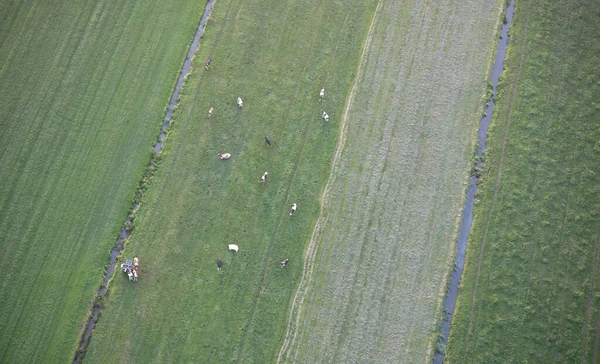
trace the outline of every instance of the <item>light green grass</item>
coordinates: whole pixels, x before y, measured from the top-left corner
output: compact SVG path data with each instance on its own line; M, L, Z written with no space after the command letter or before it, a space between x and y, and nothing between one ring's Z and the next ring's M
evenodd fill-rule
M313 2L284 2L277 0L258 2L222 1L216 2L173 125L161 163L136 219L136 227L126 247L125 257L137 256L141 259L140 280L133 284L118 272L110 287L101 317L84 360L90 363L132 362L222 362L265 363L275 359L283 338L289 303L302 271L303 251L308 241L319 210L319 198L328 177L331 157L336 145L341 115L376 1L351 3L331 1ZM235 241L241 248L237 254L227 251L227 245ZM233 157L227 161L218 160L217 152L229 152ZM326 97L320 104L317 97L320 87L326 87ZM271 174L266 184L257 183L265 170ZM244 109L240 111L234 102L239 95L244 99ZM299 211L291 218L288 209L296 201ZM324 108L332 118L327 125L320 115ZM206 72L202 64L210 56L212 67ZM278 263L287 257L291 263L281 270ZM223 258L223 270L217 273L216 260ZM274 144L268 148L263 139L268 134ZM206 118L209 107L214 107L213 118Z
M600 360L597 349L600 337L598 248L599 244L600 206L600 86L598 82L600 47L600 11L594 1L535 1L519 0L516 5L505 72L500 88L497 107L489 139L488 174L478 197L482 202L475 208L475 218L468 248L467 263L451 332L447 363L591 363ZM482 257L475 296L474 292L480 253ZM491 215L483 252L482 244L490 211ZM501 151L508 119L509 121L503 155Z
M0 328L0 363L63 363L71 361L96 290L102 278L108 255L129 208L137 185L160 127L164 110L182 62L205 4L197 1L129 2L117 1L67 2L1 1L0 6L0 180Z
M309 268L313 274L300 289L282 357L285 362L312 363L422 363L431 361L432 346L439 323L446 280L451 264L478 119L481 112L500 18L501 1L462 3L453 2L384 1L376 17L373 35L367 50L355 97L349 111L346 140L328 186L323 214L314 237L317 252Z

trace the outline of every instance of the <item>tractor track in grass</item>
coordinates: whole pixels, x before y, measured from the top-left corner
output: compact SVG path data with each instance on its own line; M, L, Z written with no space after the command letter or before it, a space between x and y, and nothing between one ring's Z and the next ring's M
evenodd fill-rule
M370 44L373 34L373 26L383 0L379 0L376 8L374 12L358 63L356 76L347 100L342 117L340 120L340 135L337 147L331 163L331 171L320 202L320 209L319 213L304 260L303 271L300 283L293 299L283 344L279 352L277 362L280 363L283 359L289 355L288 351L291 344L295 341L303 303L306 296L311 278L318 247L317 242L324 225L324 211L326 206L338 163L344 147L347 133L347 120L350 107L352 103L363 68L362 66L366 50Z
M307 125L304 131L300 150L292 171L290 179L286 187L285 198L281 212L277 221L276 226L271 243L268 248L265 261L261 275L260 284L251 307L250 314L250 318L244 329L245 334L242 340L242 348L238 357L238 362L241 362L244 356L246 346L248 339L248 329L253 321L262 289L263 290L267 274L267 270L269 265L274 242L280 227L282 219L286 214L291 186L300 164L304 149L311 126L314 122L315 117L314 115ZM330 57L324 79L321 85L323 89L326 84L328 75L339 44L340 39L348 19L348 14L347 12L337 37L336 43ZM290 112L300 88L300 82L299 82L287 111L288 116ZM318 33L319 26L316 27L315 34L308 49L307 57L311 52ZM341 128L345 127L345 118L347 114L347 109L340 120ZM308 65L308 58L301 73L300 80L302 80ZM338 154L336 150L336 158Z
M477 263L477 268L468 319L467 329L464 343L462 363L465 364L468 348L468 340L472 325L472 320L473 312L476 296L477 287L480 274L481 264L484 252L485 245L493 211L493 207L496 200L501 176L501 171L510 123L511 111L518 83L520 70L524 56L524 48L527 37L527 29L529 18L531 0L528 0L527 4L525 20L521 45L520 47L519 60L517 64L513 86L509 98L509 104L500 154L500 158L494 187L492 200L489 208L483 237L480 248L480 252Z
M599 225L597 238L596 243L596 254L595 254L590 292L587 306L586 315L586 320L584 328L584 341L582 359L582 363L586 363L587 357L588 334L589 324L591 317L592 312L594 295L598 262L600 253L600 227ZM593 362L595 363L597 358L598 346L598 332L600 329L600 316L599 314L596 326L596 338L593 349L594 356L592 357L594 358Z

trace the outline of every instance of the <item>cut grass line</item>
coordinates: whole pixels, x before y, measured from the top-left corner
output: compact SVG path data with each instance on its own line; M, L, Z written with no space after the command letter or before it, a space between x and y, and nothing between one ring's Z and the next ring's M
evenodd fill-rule
M587 355L588 334L588 330L589 324L591 317L592 305L594 297L595 286L598 261L600 253L600 228L599 226L596 244L596 251L593 268L592 279L591 287L587 306L586 315L586 321L584 327L584 343L583 348L582 363L586 363ZM594 362L596 362L597 353L598 345L598 340L597 335L594 346ZM599 316L599 320L597 324L596 335L598 332L598 325L600 325L600 314Z
M356 93L358 83L361 77L366 50L372 40L375 21L383 0L379 0L376 8L374 12L358 63L356 76L347 100L342 117L340 121L340 136L334 156L331 163L331 171L320 202L320 209L316 224L306 253L301 280L292 302L285 338L279 353L277 362L280 363L283 359L289 355L288 351L292 343L296 340L303 302L308 290L311 281L315 258L318 247L318 240L324 227L325 220L324 211L327 205L329 195L333 182L335 178L340 157L344 148L347 132L347 120L349 111Z
M528 0L527 4L526 15L523 31L523 37L520 49L519 59L517 66L513 87L510 94L507 117L501 149L498 169L495 183L493 196L488 213L487 219L477 264L477 269L468 319L468 324L465 339L462 362L464 364L466 359L469 335L472 327L472 320L473 312L476 296L477 287L480 274L481 264L490 223L493 211L493 207L496 200L501 176L501 172L508 132L510 124L511 112L519 77L520 70L523 60L524 52L524 48L527 36L527 29L529 18L529 12L531 0Z

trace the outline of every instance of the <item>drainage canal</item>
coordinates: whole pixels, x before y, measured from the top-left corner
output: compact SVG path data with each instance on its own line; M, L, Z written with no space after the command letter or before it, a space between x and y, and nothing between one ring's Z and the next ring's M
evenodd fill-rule
M104 277L95 297L90 315L87 320L86 325L73 361L74 364L80 363L84 356L88 346L91 334L97 322L101 308L101 302L107 290L108 284L114 272L118 258L124 248L124 242L129 237L132 218L132 213L136 212L139 207L140 195L138 194L135 199L130 212L118 237L110 253L108 266L104 275ZM192 44L191 44L178 78L167 108L158 139L153 149L155 155L162 151L166 132L171 122L175 107L179 100L180 93L186 77L190 71L192 59L198 48L200 40L204 30L206 21L210 13L215 0L209 0L195 34ZM149 163L153 163L153 157Z
M477 177L473 174L470 178L469 186L467 193L457 245L455 263L450 282L444 303L444 315L441 322L440 335L433 360L433 364L442 364L444 360L444 353L447 342L452 319L454 313L460 281L464 268L467 242L473 219L474 198L477 191ZM494 100L497 93L497 87L499 79L503 71L507 45L508 43L508 32L512 21L514 6L514 0L511 0L505 12L505 19L501 31L501 35L497 50L496 57L491 76L491 83L493 87L492 95L488 105L485 110L484 117L480 120L478 136L479 146L477 156L476 169L480 169L482 165L481 157L486 148L486 139L489 126L495 105Z

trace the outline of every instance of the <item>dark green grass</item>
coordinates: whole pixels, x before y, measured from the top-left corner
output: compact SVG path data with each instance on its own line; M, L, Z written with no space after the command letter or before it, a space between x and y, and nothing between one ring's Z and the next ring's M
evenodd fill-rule
M479 195L481 202L477 208L467 256L467 264L451 333L447 362L486 363L554 363L597 362L598 358L600 287L597 270L600 218L600 102L599 66L600 46L600 12L595 1L533 1L521 0L516 3L515 19L512 27L506 73L501 84L497 108L489 138L488 173ZM511 96L520 59L521 63L512 109L500 177L498 169ZM488 212L493 206L475 298L473 292ZM491 206L498 177L499 181L495 204ZM526 18L528 22L523 52L521 47L525 34Z
M160 126L165 107L187 49L205 4L197 1L129 2L117 1L67 2L1 1L0 6L0 180L0 326L0 363L63 363L72 360L86 318L106 265L109 251L123 222Z
M339 121L375 5L374 1L352 4L333 2L273 2L217 1L176 116L173 130L168 138L161 165L146 196L125 252L126 257L139 256L141 261L140 280L132 285L120 273L113 280L101 319L95 331L85 359L89 362L269 362L275 359L283 337L290 298L301 274L303 254L319 210L319 198L328 177L331 156L336 144ZM234 156L228 161L218 160L217 152L229 152ZM227 245L235 241L241 248L237 254L227 251ZM319 113L324 109L332 116L328 124L323 123ZM326 87L326 97L320 104L317 97L320 87ZM266 184L257 183L265 170L271 174ZM244 99L244 110L239 110L235 104L238 95ZM298 203L298 213L290 218L289 206ZM207 72L202 66L209 56L214 61ZM278 263L287 257L291 263L281 270ZM274 144L268 148L262 138L268 134ZM223 258L223 270L217 273L216 260ZM205 116L212 105L215 111L210 120Z

